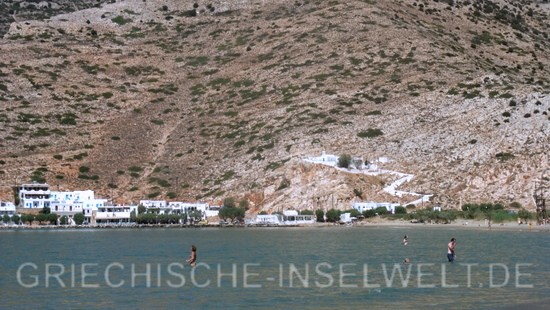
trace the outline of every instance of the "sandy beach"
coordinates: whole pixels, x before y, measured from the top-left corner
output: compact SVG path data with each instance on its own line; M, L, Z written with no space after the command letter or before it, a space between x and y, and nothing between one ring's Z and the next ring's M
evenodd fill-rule
M413 228L416 227L423 228L430 227L451 228L455 229L460 228L467 229L490 230L508 230L531 231L550 231L550 224L544 225L537 225L533 221L531 225L527 224L522 224L520 225L516 222L491 223L490 228L486 221L474 220L466 220L460 219L448 224L436 223L412 223L409 221L399 220L370 219L355 223L349 226L368 227L384 227L388 226L407 227ZM342 226L342 225L331 223L316 223L312 226Z

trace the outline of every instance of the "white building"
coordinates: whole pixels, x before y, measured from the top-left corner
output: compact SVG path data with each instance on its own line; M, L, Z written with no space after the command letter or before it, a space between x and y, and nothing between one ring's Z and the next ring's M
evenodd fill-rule
M301 215L295 210L287 210L283 211L283 223L286 225L310 224L314 224L316 220L315 215Z
M206 218L210 217L214 217L219 215L219 211L221 208L221 206L210 206L205 210L205 214Z
M40 183L35 182L28 184L22 184L16 187L16 194L19 201L18 206L22 208L36 208L40 209L50 206L50 192L49 185L45 183Z
M152 208L165 209L167 206L167 202L163 200L140 200L139 204L147 208L147 209Z
M261 225L279 225L283 224L283 219L281 215L279 214L264 214L260 215L261 214L257 215L255 220L252 224Z
M192 203L188 202L181 202L175 201L171 202L167 202L163 200L141 200L140 205L144 206L148 212L160 214L187 214L194 211L201 211L202 219L218 215L220 207L218 206L211 206L207 203L201 202Z
M0 217L4 217L2 216L7 215L11 218L16 212L16 206L11 202L0 201Z
M344 213L340 214L340 223L351 223L352 221L351 213Z
M102 206L93 211L89 217L88 221L90 224L111 223L115 223L119 224L124 223L129 223L133 212L137 217L138 209L137 211L138 205L118 205L116 206ZM89 216L85 215L87 218Z
M327 154L323 151L321 156L313 157L305 157L304 160L312 163L328 165L330 166L337 167L340 156L337 155ZM361 171L365 170L374 171L378 169L378 166L374 163L370 163L362 158L360 157L352 157L349 169L353 171Z
M314 215L301 215L295 210L286 210L281 214L258 214L254 220L247 222L247 224L258 225L282 225L280 226L289 225L293 225L310 224L315 223L316 220Z
M51 191L50 200L50 211L61 216L67 215L69 218L73 218L75 214L80 213L88 214L90 217L92 211L104 206L108 199L96 199L95 196L94 191L90 190L86 190L82 191L68 191L64 192L56 191Z
M393 203L385 202L380 203L374 202L356 202L352 204L352 208L355 209L361 213L368 210L373 210L378 208L379 207L385 207L388 211L389 212L393 214L395 213L395 208L401 204L397 203Z
M168 204L173 212L175 211L179 214L184 213L188 213L194 211L199 211L203 213L204 214L210 208L208 204L199 202L195 203L181 202L169 202Z

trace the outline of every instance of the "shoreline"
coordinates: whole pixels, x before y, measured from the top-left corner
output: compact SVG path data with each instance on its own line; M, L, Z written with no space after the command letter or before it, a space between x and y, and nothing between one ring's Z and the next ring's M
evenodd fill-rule
M325 222L310 224L282 225L226 225L214 224L196 225L174 224L139 224L131 225L125 224L121 225L117 224L106 225L71 225L34 225L30 226L26 225L4 225L0 226L0 231L5 230L63 230L67 229L82 230L123 229L153 229L157 228L184 229L217 228L235 229L244 228L347 228L368 227L379 228L388 227L419 228L440 228L463 229L473 229L486 231L501 230L530 231L550 231L550 224L545 225L527 224L518 224L514 222L493 223L490 227L485 221L471 220L457 220L451 223L446 224L440 223L412 223L408 221L398 220L389 221L383 220L376 220L374 221L365 221L349 224L329 223Z

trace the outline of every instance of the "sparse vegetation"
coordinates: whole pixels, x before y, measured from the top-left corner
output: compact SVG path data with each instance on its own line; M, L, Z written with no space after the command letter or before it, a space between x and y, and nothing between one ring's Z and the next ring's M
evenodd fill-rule
M449 1L392 2L367 0L350 3L339 1L297 1L292 8L267 1L265 6L227 11L207 3L145 5L146 12L123 6L112 12L102 11L81 21L15 23L3 43L0 64L0 143L6 164L0 173L8 181L17 173L28 179L47 180L55 176L59 184L68 183L78 175L78 184L119 193L131 188L131 196L188 199L199 196L219 198L220 193L259 190L271 174L286 175L288 159L323 150L354 152L354 148L400 151L415 160L410 170L427 172L434 181L443 183L444 175L465 163L464 157L455 155L460 148L483 169L514 164L522 165L530 153L541 153L541 128L548 123L549 50L546 12L535 5L510 1ZM21 6L0 11L7 21L39 20L73 9L60 2L61 9L47 8L36 10ZM346 179L346 195L367 196L368 185ZM447 169L432 171L425 163L434 159L427 153L440 155ZM248 170L263 172L256 182L245 176ZM174 175L185 175L186 185L175 184ZM505 136L508 141L525 141L523 149L513 143L502 143ZM419 145L426 140L433 151L426 152ZM78 169L90 164L95 174ZM0 23L1 36L7 31L7 23ZM35 164L51 170L36 172ZM452 19L461 20L457 25L445 23ZM91 1L99 5L109 0ZM352 160L347 167L358 166Z
M370 128L365 131L360 131L357 135L358 137L365 138L374 138L383 135L383 133L380 129L376 129Z

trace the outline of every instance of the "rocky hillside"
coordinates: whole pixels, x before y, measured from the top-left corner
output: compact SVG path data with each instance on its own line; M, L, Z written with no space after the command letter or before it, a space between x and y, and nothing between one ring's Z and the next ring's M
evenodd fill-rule
M98 6L61 15L50 9L50 19L12 22L0 43L0 166L2 199L12 199L12 185L33 180L44 181L61 190L93 189L101 196L124 202L151 199L219 202L227 197L248 201L251 212L289 208L349 207L352 201L364 200L409 202L408 197L396 198L381 191L397 177L389 175L368 176L339 172L329 167L303 162L303 156L319 156L322 151L338 155L347 154L372 161L384 155L392 160L380 167L416 175L401 189L434 194L432 203L455 208L462 202L518 202L533 209L531 196L536 182L550 178L548 150L550 143L550 5L548 1L506 0L343 1L339 0L235 0L231 1L127 0L123 1L98 1Z
M32 20L40 20L47 19L52 16L65 13L77 11L93 7L100 7L105 3L114 3L116 0L63 0L49 1L31 0L27 1L23 0L2 0L0 3L0 36L3 36L9 28L9 25L13 22Z

